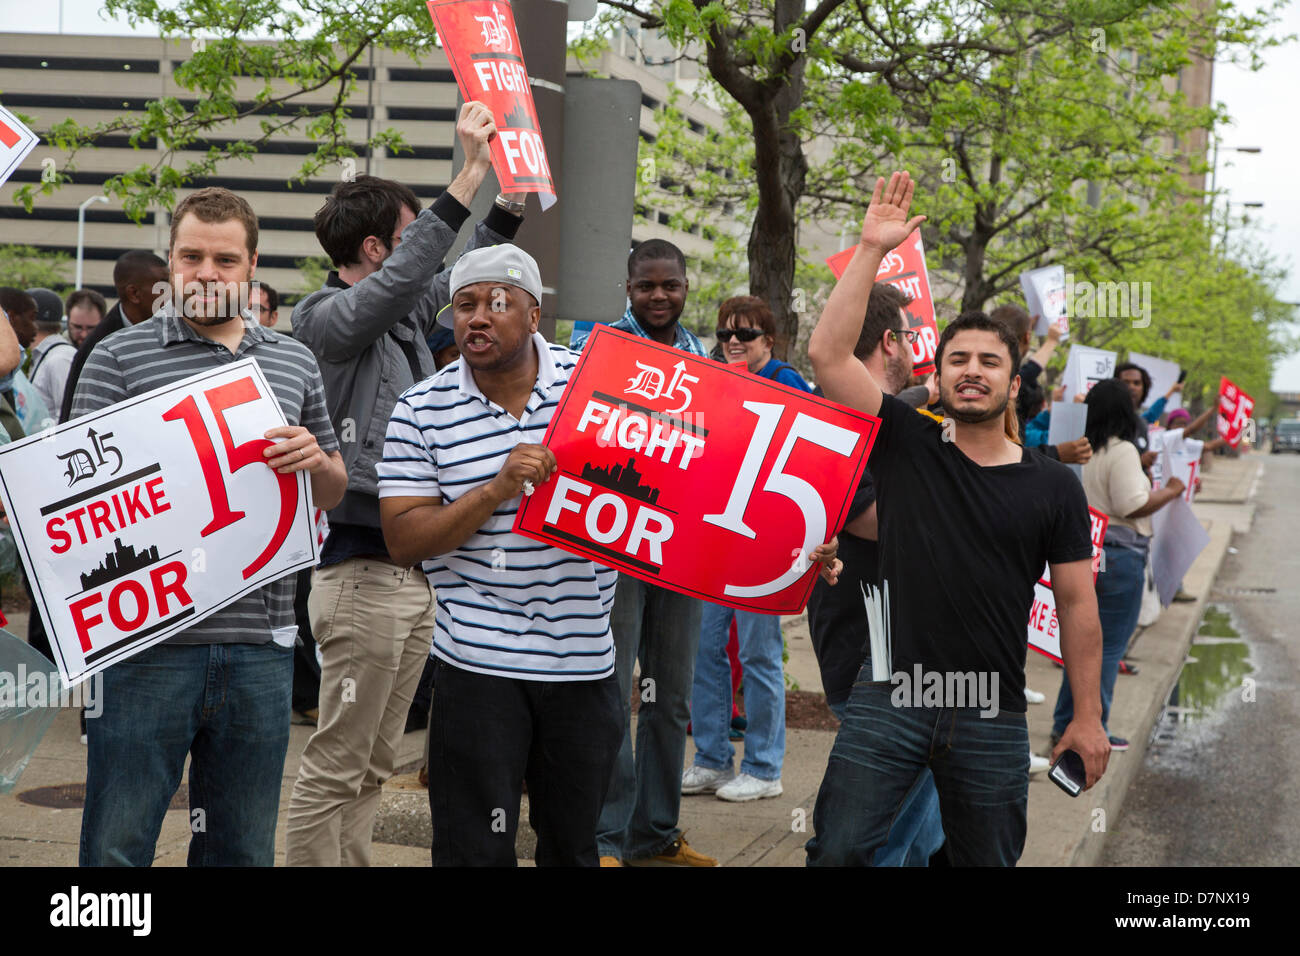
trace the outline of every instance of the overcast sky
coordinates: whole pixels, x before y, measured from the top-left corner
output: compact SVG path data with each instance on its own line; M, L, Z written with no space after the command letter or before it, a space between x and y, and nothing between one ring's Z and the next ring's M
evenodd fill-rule
M1278 295L1285 300L1300 304L1300 178L1294 170L1295 157L1300 153L1300 128L1287 114L1300 88L1300 53L1295 42L1268 52L1265 67L1256 74L1224 63L1216 64L1213 97L1227 107L1234 124L1222 131L1218 184L1233 202L1264 202L1264 209L1248 210L1252 224L1247 227L1259 240L1269 243L1290 273ZM123 22L112 22L99 15L103 0L0 0L0 30L16 32L58 33L61 8L63 32L83 34L151 34L150 30L134 30ZM1280 363L1272 387L1280 391L1300 391L1300 354ZM1275 29L1276 35L1300 34L1300 0L1286 9L1283 20ZM1261 147L1261 154L1241 154L1230 151L1231 147ZM1241 207L1234 207L1235 230L1240 229ZM1255 0L1243 0L1243 8L1254 9Z

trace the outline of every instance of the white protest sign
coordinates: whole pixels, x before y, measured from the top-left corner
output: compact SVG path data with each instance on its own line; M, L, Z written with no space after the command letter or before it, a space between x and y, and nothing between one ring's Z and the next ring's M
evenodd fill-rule
M1035 593L1028 624L1028 646L1061 663L1060 633L1055 598L1048 565L1035 585ZM1094 585L1099 572L1104 548L1104 536L1110 519L1103 513L1089 506L1090 532L1093 549L1093 571Z
M1205 442L1184 437L1183 429L1166 430L1153 428L1149 433L1149 449L1159 452L1151 468L1153 489L1162 488L1167 475L1174 475L1185 483L1183 497L1189 504L1193 502L1195 493L1195 483L1199 475L1199 466Z
M1169 607L1186 573L1209 541L1209 536L1185 499L1180 496L1152 514L1153 534L1149 558L1157 593L1162 607Z
M1062 381L1065 388L1064 400L1072 401L1075 395L1085 395L1096 382L1113 377L1117 356L1116 352L1076 344L1071 347Z
M288 424L259 366L250 359L207 371L0 448L0 493L63 679L70 685L186 629L251 591L317 561L317 533L306 472L280 475L264 465L265 431Z
M1130 352L1129 361L1146 370L1151 379L1151 386L1146 400L1142 406L1144 410L1150 407L1155 401L1164 396L1172 386L1178 382L1182 370L1177 363L1136 352ZM1165 413L1181 407L1181 393L1176 393L1168 398L1165 407Z
M1082 403L1053 401L1052 405L1047 443L1052 446L1082 438L1086 429L1088 406ZM1082 466L1076 463L1067 465L1077 477L1082 478Z
M1054 322L1061 329L1063 341L1068 334L1065 272L1063 265L1053 265L1021 273L1019 278L1029 313L1039 317L1034 330L1036 335L1045 335Z
M0 185L3 185L37 144L40 139L9 111L0 105Z

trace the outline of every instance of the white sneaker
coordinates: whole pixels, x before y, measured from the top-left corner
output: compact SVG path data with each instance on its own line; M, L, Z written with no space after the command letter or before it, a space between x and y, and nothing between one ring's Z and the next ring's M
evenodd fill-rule
M714 792L721 786L736 778L734 767L728 767L724 769L711 769L696 765L692 765L683 773L681 794L687 795Z
M716 790L716 796L720 799L732 802L743 802L783 795L783 789L780 779L772 780L763 780L742 772L730 782Z
M1025 696L1027 703L1034 704L1039 704L1044 703L1046 698L1044 694L1036 691L1026 686L1025 689Z
M1044 772L1050 769L1051 764L1048 758L1036 755L1030 752L1030 761L1029 774L1034 774Z

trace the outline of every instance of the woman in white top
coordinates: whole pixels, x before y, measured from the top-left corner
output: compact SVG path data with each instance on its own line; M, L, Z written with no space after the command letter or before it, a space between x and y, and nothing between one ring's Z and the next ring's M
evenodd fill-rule
M1134 441L1140 430L1127 385L1116 378L1098 382L1087 395L1088 410L1085 437L1094 449L1093 457L1083 466L1082 481L1089 505L1109 516L1101 571L1096 580L1099 616L1103 635L1101 686L1103 728L1107 726L1120 659L1136 626L1140 610L1148 548L1152 530L1150 515L1183 493L1184 484L1174 477L1160 490L1154 492L1142 468L1139 451ZM1052 738L1053 747L1073 717L1073 702L1067 676L1056 701ZM1127 750L1129 741L1110 734L1113 750Z

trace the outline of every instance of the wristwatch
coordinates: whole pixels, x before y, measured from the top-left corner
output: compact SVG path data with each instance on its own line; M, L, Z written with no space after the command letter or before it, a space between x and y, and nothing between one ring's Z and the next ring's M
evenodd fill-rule
M525 203L521 201L514 201L506 198L505 194L499 193L496 198L494 203L498 208L517 216L522 216L525 211Z

